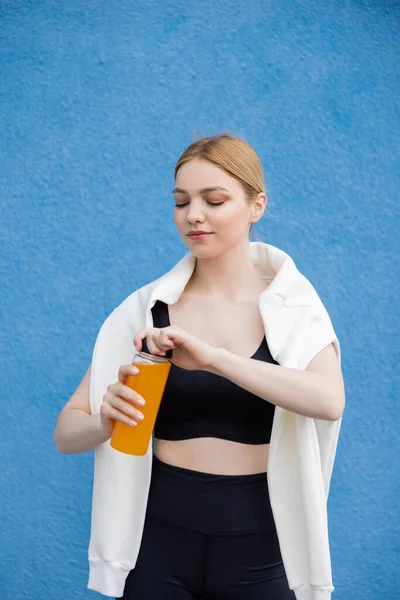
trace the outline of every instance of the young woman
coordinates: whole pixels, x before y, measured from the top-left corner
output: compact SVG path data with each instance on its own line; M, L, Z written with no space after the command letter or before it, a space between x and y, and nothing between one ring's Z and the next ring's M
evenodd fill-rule
M286 415L332 422L340 420L345 402L337 339L333 334L304 370L283 366L272 356L266 333L267 314L260 310L260 300L273 284L274 276L265 277L249 242L250 227L262 217L267 203L262 167L254 150L245 142L228 134L196 141L182 155L175 168L174 209L175 224L194 261L193 271L184 286L174 291L174 278L168 279L174 302L157 298L151 305L152 326L143 326L132 336L139 351L145 338L150 353L163 356L172 349L171 369L154 430L150 488L143 478L143 490L128 493L144 495L145 520L137 532L129 570L121 558L113 562L102 550L94 561L106 563L98 583L88 586L110 595L121 595L126 600L224 600L282 600L318 597L303 591L319 582L289 584L280 548L284 548L288 566L304 558L292 556L277 530L269 495L268 474L270 439L276 410L284 410ZM109 446L113 419L138 427L143 419L141 408L146 400L124 385L126 375L138 373L134 365L124 364L118 366L118 381L108 381L98 413L92 414L89 396L90 382L94 380L92 394L96 394L96 383L90 366L81 384L61 412L55 431L55 444L62 453L76 453L102 447L112 461L122 461ZM109 582L114 575L104 574L112 561L114 570L124 571L117 586ZM318 598L327 599L332 589L327 582ZM129 541L122 524L115 538ZM288 470L286 478L298 479L298 472ZM271 319L271 344L276 339ZM282 281L288 262L278 273ZM273 246L265 255L272 259ZM97 522L96 528L111 526ZM296 584L301 593L291 591ZM294 515L286 514L288 524ZM131 465L139 464L138 458Z

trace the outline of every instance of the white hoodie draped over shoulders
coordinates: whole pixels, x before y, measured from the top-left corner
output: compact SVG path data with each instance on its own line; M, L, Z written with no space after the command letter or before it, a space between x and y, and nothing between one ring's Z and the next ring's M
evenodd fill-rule
M290 588L295 592L296 600L329 600L333 590L327 520L327 499L342 418L336 421L327 421L303 416L276 406L271 436L267 474L271 504L276 526L282 557ZM89 588L111 597L122 597L127 575L135 566L141 543L151 476L153 448L152 439L146 455L135 457L118 452L111 448L109 441L95 448L91 533L89 548ZM260 296L260 310L271 355L281 366L305 370L312 359L329 344L333 343L339 362L341 358L340 346L330 318L314 287L298 270L292 258L284 251L270 244L251 242L252 260L260 274L270 284ZM127 297L107 318L99 331L93 352L90 388L90 403L92 415L98 413L108 385L117 380L119 366L130 363L134 352L133 339L141 328L152 326L151 310L157 299L172 305L178 300L193 273L196 259L190 252L166 274Z

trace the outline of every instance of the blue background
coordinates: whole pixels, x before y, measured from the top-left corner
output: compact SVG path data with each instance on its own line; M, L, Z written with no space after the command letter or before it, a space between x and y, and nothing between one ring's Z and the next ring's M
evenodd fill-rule
M256 231L256 237L286 250L317 289L330 314L341 344L347 400L329 499L330 537L336 600L386 600L398 598L399 510L398 337L395 333L398 314L397 259L399 183L395 142L399 132L399 2L365 0L185 1L48 2L3 0L1 7L1 120L0 165L3 238L2 331L2 388L0 500L0 596L2 600L90 599L101 596L87 590L87 552L91 509L92 453L64 457L55 450L52 437L58 413L80 382L89 364L96 335L104 319L130 292L170 269L186 250L175 231L172 216L173 167L181 152L197 137L227 132L243 137L256 149L264 166L269 198L269 212Z

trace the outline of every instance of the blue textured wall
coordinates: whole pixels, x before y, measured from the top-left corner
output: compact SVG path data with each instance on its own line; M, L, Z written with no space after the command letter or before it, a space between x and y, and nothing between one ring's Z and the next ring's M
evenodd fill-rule
M59 456L53 445L53 430L60 409L73 392L87 368L98 329L107 315L133 290L160 275L180 258L185 250L174 229L172 214L173 167L177 158L194 137L227 131L245 138L257 149L265 169L271 213L258 228L258 236L290 253L316 287L328 309L341 342L347 401L329 501L331 546L336 600L386 600L398 598L398 577L394 554L399 552L398 482L399 478L398 359L395 319L398 308L395 265L398 207L395 142L399 132L399 2L365 0L201 1L154 0L145 2L3 1L1 5L1 119L0 166L5 263L2 297L3 315L0 501L0 600L90 599L98 596L86 589L93 455Z

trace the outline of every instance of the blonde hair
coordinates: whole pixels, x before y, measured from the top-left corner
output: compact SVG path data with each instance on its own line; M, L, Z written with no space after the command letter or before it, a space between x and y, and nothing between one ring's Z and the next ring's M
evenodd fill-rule
M221 134L221 135L209 137L204 137L194 142L186 149L178 160L175 167L175 180L180 167L185 163L196 158L207 160L222 169L237 180L242 185L248 202L252 203L260 192L266 193L264 177L262 166L258 156L255 151L248 143L243 140L228 134Z

